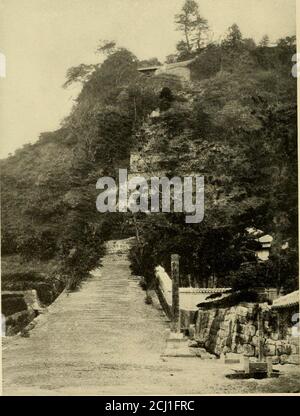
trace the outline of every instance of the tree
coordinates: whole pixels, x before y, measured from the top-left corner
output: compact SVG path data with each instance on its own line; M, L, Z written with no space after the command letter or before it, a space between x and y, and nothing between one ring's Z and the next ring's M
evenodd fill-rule
M203 50L199 54L190 65L192 71L193 77L192 79L196 81L211 77L215 75L220 71L221 65L221 50L220 46L211 43Z
M234 23L233 25L228 28L227 34L224 40L222 41L221 46L225 49L229 49L240 50L243 44L243 41L242 34L238 25Z
M96 50L96 53L103 54L108 56L115 52L116 52L116 43L115 41L103 40L101 41L100 41L98 46Z
M284 38L280 38L277 42L277 46L280 48L288 48L292 49L295 48L296 44L296 36L294 35L292 36L288 36Z
M139 66L140 68L144 68L152 66L161 66L161 62L159 61L157 57L155 57L148 59L139 61Z
M82 117L82 112L95 111L92 109L99 108L103 105L112 105L116 104L119 95L124 87L131 83L140 76L139 72L137 71L138 61L135 55L125 48L117 48L114 52L108 55L101 65L98 65L89 78L89 82L84 83L81 91L77 99L77 104L73 109L71 116L67 119L74 118L78 124L78 120Z
M74 82L80 82L83 84L83 88L77 100L79 104L84 101L84 96L88 96L91 100L95 91L97 102L107 99L106 92L108 95L108 101L116 94L120 92L119 88L138 76L137 68L138 66L138 61L135 55L125 48L117 47L115 41L101 41L96 52L104 54L105 58L102 64L90 65L82 64L68 69L66 82L64 83L63 87L67 87Z
M176 95L170 109L160 115L161 126L144 125L140 136L141 143L149 143L147 137L156 137L156 143L163 144L158 152L163 153L163 165L171 178L183 169L193 172L205 172L205 217L201 224L187 225L181 215L174 213L149 216L140 222L139 234L140 246L135 248L131 258L135 267L150 283L154 265L161 264L169 268L170 254L177 252L181 255L182 285L186 280L188 273L197 284L206 284L208 277L212 277L218 284L243 289L261 285L283 287L287 290L294 288L297 281L297 161L296 80L277 69L265 68L256 61L256 49L266 52L249 41L245 41L236 25L230 32L222 48L234 60L227 62L226 71L216 72L219 48L212 48L204 55L206 63L210 61L209 52L213 51L214 57L208 71L211 76L199 82L198 87L202 94L192 93L192 108L187 108L187 114L177 108ZM268 265L260 264L255 257L255 241L250 241L245 229L252 226L261 229L281 242L289 241L290 251L285 253L272 253ZM278 56L283 51L289 50L289 44L282 42L281 49L265 48ZM196 158L188 149L199 149ZM203 51L193 64L200 60ZM166 127L163 132L159 132L162 126Z
M169 54L166 58L166 63L168 64L177 62L177 55L175 54Z
M177 30L181 31L184 35L184 40L180 41L177 45L177 49L179 53L179 59L190 57L196 52L200 50L205 44L206 39L208 31L208 24L207 20L200 15L199 10L198 4L193 0L186 0L181 10L181 12L175 15L175 22L177 26Z
M243 40L244 48L249 51L254 51L256 48L256 44L254 40L255 39L249 38L244 38Z
M269 46L270 40L268 35L266 35L268 34L264 35L259 43L260 48L261 47L265 47Z
M96 68L96 65L91 65L81 64L77 66L69 68L67 71L66 78L67 78L64 84L63 83L63 88L66 88L75 82L85 83L86 82L90 79L91 75Z
M240 30L239 26L236 24L234 24L228 28L225 38L221 41L221 54L222 52L221 66L222 70L230 72L236 71L244 72L246 68L246 70L251 70L255 63L255 59L253 56L253 51L255 51L256 47L254 40L250 38L244 39Z
M171 91L168 87L164 87L161 91L160 94L159 99L160 97L160 103L159 107L161 111L165 111L169 109L171 105L171 104L174 99L173 95Z
M277 46L279 53L279 57L281 64L286 66L287 64L289 67L289 72L290 70L290 65L292 57L296 52L296 36L287 36L287 37L279 39L277 42Z

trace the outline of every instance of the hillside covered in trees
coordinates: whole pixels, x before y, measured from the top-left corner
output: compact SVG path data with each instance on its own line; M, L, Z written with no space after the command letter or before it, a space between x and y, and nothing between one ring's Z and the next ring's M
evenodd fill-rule
M160 91L171 81L163 77L143 75L137 68L160 64L156 58L142 62L128 50L111 42L100 43L98 50L104 61L96 65L82 65L68 69L65 89L73 82L81 82L82 88L72 111L57 131L42 133L37 143L25 146L7 159L1 161L3 288L29 288L58 281L73 288L101 259L104 241L113 235L121 238L138 232L138 242L130 254L134 273L145 276L150 285L154 267L158 262L168 266L170 254L176 252L181 255L182 279L189 275L199 284L212 275L220 285L242 288L253 286L273 286L290 290L297 286L298 276L297 157L297 100L296 79L291 76L291 59L295 51L295 36L280 39L275 46L270 46L266 35L258 45L251 39L244 38L237 25L233 25L220 43L210 40L208 23L200 14L196 3L188 0L174 21L184 35L175 53L166 58L169 63L193 58L193 71L195 75L190 83L172 82L172 97L167 101ZM106 175L116 177L119 168L128 167L131 149L143 150L146 142L151 144L149 148L165 157L170 177L180 171L181 163L189 164L190 171L204 172L205 180L205 218L201 224L185 224L182 214L155 214L148 216L138 215L133 222L130 214L100 214L96 209L96 183L99 177ZM270 259L262 265L255 257L255 240L246 233L246 227L254 227L272 235L274 239ZM160 117L154 121L148 115L160 107ZM191 148L197 156L190 158Z

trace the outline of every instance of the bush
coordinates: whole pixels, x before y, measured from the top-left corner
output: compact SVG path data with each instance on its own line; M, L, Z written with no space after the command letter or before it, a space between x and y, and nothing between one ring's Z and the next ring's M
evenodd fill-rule
M64 281L55 279L51 276L46 276L40 273L33 271L29 271L22 273L4 273L1 278L2 284L2 290L13 291L36 290L39 300L45 305L51 304L64 288Z
M181 133L186 129L192 127L191 115L191 111L188 105L181 104L177 103L172 105L172 107L166 111L162 112L160 118L163 123L165 123L168 129L168 132L172 137Z
M221 48L212 44L211 44L202 52L200 54L191 65L193 77L193 80L200 80L214 76L220 70L221 66Z
M8 231L3 225L5 224L2 224L1 247L1 251L2 255L8 255L16 253L17 249L17 244L16 237L13 232Z
M140 283L141 287L145 290L152 288L154 283L154 269L155 265L154 260L151 254L147 249L147 245L143 246L136 244L130 250L129 254L130 266L131 270L134 275L142 276L143 278Z
M44 230L40 231L31 229L32 230L26 229L28 230L23 230L21 234L17 238L17 253L18 253L27 260L34 258L41 260L47 260L52 258L57 251L56 234L50 230Z

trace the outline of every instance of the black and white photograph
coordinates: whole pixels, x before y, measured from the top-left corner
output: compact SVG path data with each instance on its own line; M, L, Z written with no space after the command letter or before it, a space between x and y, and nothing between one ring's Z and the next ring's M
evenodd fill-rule
M300 396L299 245L298 212L298 78L300 72L298 0L0 0L0 154L1 176L1 396L109 396L104 409L110 414L121 410L133 415L145 408L163 413L182 412L196 413L195 402L179 396ZM148 396L147 406L138 400L138 396ZM126 403L114 399L122 395ZM162 397L177 396L167 401Z

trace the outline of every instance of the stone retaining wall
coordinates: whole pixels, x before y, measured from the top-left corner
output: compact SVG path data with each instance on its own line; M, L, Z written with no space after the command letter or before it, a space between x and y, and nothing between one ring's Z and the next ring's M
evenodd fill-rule
M212 308L208 309L200 308L197 314L195 329L195 339L210 352L219 356L228 352L242 354L248 356L257 356L259 342L257 316L257 304L246 303L241 305L225 308ZM292 334L292 316L298 311L293 309L282 311L274 311L264 303L262 316L263 326L263 342L264 352L266 356L272 356L274 362L286 362L299 363L299 337Z
M36 317L38 313L35 310L31 309L26 309L28 310L21 311L7 317L4 317L5 321L3 327L4 325L5 331L5 336L10 336L18 334L21 331Z
M11 297L16 298L20 298L23 303L23 308L15 310L15 313L12 313L6 316L3 313L3 318L5 321L5 335L8 336L15 335L28 325L30 321L36 317L44 309L40 303L37 293L37 291L33 289L34 290L14 291L2 291L1 294L2 302L9 299Z

